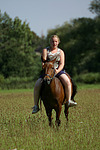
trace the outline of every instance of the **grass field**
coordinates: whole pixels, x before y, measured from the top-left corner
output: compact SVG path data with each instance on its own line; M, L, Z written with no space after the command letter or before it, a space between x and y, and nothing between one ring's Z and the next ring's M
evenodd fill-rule
M55 125L55 113L53 110L53 121L54 127L49 128L48 123L48 121L43 104L42 105L42 111L39 111L37 114L33 115L31 114L32 110L31 108L33 105L33 91L31 90L13 90L0 91L0 150L99 150L100 148L100 142L99 138L100 124L99 118L100 114L99 108L100 92L100 85L96 86L81 86L81 84L78 88L78 92L75 98L78 104L76 108L70 108L69 111L69 121L66 125L66 120L64 114L64 107L63 105L61 115L60 117L61 121L61 125L58 131Z

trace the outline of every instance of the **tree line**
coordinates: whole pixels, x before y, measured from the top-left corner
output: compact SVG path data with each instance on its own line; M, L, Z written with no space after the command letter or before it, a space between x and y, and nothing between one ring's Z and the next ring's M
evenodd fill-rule
M78 80L80 76L80 81L85 78L89 80L90 80L90 74L91 76L91 80L100 82L100 27L100 4L98 0L95 0L91 2L90 8L89 8L91 12L96 13L96 17L92 19L90 18L83 18L73 19L70 23L66 22L61 26L56 26L55 29L49 30L48 29L48 33L46 37L42 36L41 37L37 36L35 32L31 31L31 30L28 23L24 22L23 22L17 17L13 19L9 17L9 16L5 11L4 15L0 10L0 82L3 86L7 81L10 82L9 80L19 83L23 81L23 82L27 83L26 80L32 82L30 81L34 82L38 77L40 73L41 69L41 56L36 53L41 54L43 48L49 45L49 39L52 34L56 34L60 37L61 41L59 47L64 50L65 56L66 56L65 69L74 79L76 77ZM84 76L89 75L86 77Z

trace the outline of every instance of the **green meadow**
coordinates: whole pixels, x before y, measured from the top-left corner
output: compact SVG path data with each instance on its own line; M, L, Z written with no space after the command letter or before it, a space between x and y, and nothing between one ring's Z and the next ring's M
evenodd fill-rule
M33 102L33 90L1 90L0 93L0 150L99 150L100 148L100 142L99 138L100 124L99 118L100 114L99 108L100 92L100 85L79 85L77 94L75 97L76 102L78 103L77 107L71 108L69 108L69 120L67 123L64 114L64 106L62 106L62 110L60 118L61 122L59 129L56 128L55 123L55 113L53 110L53 126L49 127L47 118L44 107L42 102L42 110L40 111L36 114L32 115L32 111L31 107L34 105Z

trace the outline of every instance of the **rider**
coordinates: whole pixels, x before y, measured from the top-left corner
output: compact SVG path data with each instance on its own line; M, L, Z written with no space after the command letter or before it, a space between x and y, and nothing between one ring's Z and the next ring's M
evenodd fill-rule
M42 57L42 68L43 66L45 61L49 59L49 61L51 61L55 59L56 59L54 67L55 67L55 73L57 77L61 80L65 88L66 99L69 107L76 106L77 104L77 103L71 100L71 82L67 75L66 74L63 69L64 68L65 60L65 56L63 50L62 51L59 47L58 49L58 46L60 42L60 40L58 36L56 35L52 35L50 39L50 47L48 47L44 49L43 48ZM39 107L38 105L39 101L40 93L42 82L42 76L40 76L40 77L36 82L34 89L34 105L33 109L32 114L37 113L39 111Z

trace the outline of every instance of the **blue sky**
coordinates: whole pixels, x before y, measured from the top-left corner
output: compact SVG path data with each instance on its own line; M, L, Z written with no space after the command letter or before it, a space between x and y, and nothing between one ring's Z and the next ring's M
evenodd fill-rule
M88 17L93 18L96 16L93 14L88 10L90 3L93 0L0 0L0 9L3 14L6 10L6 13L13 19L17 16L23 21L25 21L26 20L30 27L32 31L34 31L37 35L41 36L42 33L46 36L48 29L53 29L58 25L63 25L65 21L69 22L73 19L81 17Z

